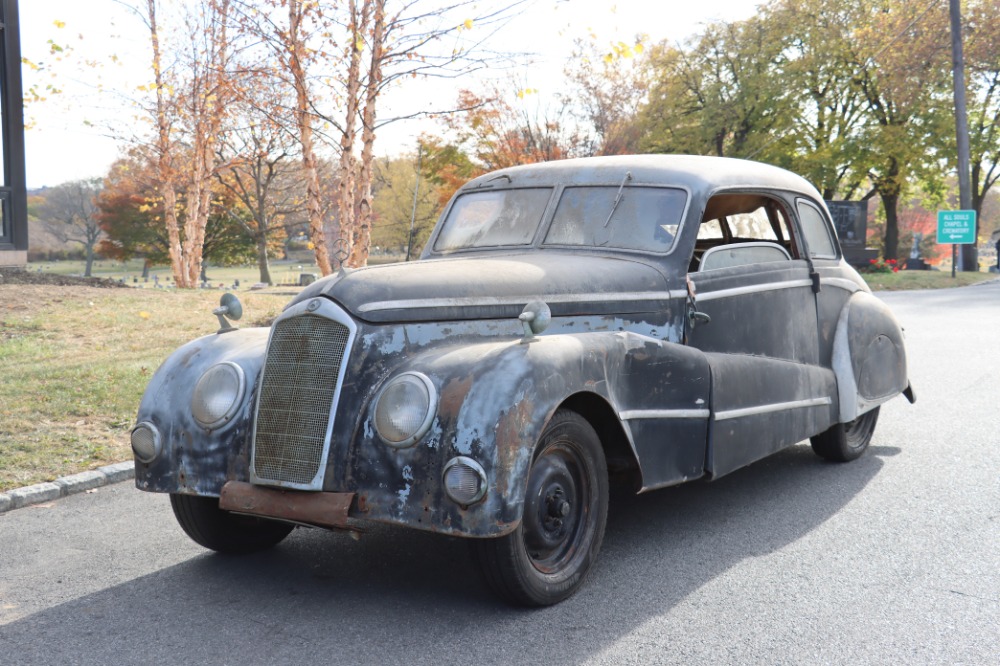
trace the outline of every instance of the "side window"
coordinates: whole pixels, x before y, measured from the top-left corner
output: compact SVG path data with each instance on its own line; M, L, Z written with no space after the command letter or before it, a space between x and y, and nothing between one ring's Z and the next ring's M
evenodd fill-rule
M798 200L797 207L804 238L810 256L816 258L837 258L838 254L836 247L831 235L829 226L820 211L813 205L802 200Z

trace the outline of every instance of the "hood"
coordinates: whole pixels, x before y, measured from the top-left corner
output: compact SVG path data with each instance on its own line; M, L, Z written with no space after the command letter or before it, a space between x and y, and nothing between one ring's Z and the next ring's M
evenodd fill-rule
M535 252L491 257L437 259L377 266L331 275L310 285L293 302L321 295L331 298L357 318L372 322L454 321L459 320L516 318L530 300L541 300L547 303L555 316L595 314L625 314L661 310L669 297L666 280L656 268L640 262L610 256Z

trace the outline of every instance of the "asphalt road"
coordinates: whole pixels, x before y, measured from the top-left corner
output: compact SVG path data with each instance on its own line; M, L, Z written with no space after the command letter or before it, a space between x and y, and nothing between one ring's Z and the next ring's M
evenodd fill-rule
M1000 664L1000 424L996 404L1000 391L1000 282L957 290L882 294L907 329L911 376L919 398L915 407L898 398L884 407L872 448L862 459L846 465L824 463L802 444L711 484L698 483L630 498L614 498L603 553L587 585L575 597L551 609L515 610L497 603L480 581L462 541L377 526L359 541L315 530L298 530L276 550L240 559L211 555L189 542L174 523L166 497L138 492L127 483L0 515L0 664L560 664Z

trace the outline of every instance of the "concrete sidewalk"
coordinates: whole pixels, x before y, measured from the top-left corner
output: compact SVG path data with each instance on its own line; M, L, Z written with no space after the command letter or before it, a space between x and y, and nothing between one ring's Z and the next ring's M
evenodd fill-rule
M0 494L0 515L11 510L42 503L85 491L134 478L134 462L127 461L60 478L52 482L46 482L8 491Z

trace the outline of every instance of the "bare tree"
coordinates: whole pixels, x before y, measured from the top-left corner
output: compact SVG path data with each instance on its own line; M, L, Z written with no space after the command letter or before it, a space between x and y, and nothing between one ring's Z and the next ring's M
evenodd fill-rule
M371 234L374 145L378 128L388 123L422 115L454 111L449 105L380 120L377 103L389 86L430 77L458 77L497 61L497 55L486 51L483 45L527 0L510 0L485 6L476 0L454 0L445 3L422 0L350 0L318 3L299 0L269 0L265 3L232 0L241 15L241 25L267 42L278 59L282 71L277 73L296 94L295 115L308 177L312 241L317 255L317 262L324 274L331 271L319 217L318 185L313 180L316 171L309 167L317 126L329 126L321 135L338 151L336 242L345 248L348 266L363 266L367 261Z
M95 254L95 250L102 235L102 230L96 215L97 210L96 199L101 190L101 179L93 179L69 182L47 190L44 194L45 202L39 207L38 215L49 231L62 242L75 242L83 246L86 262L84 276L91 277Z
M218 161L226 166L216 174L218 180L241 205L239 210L232 211L232 219L242 227L255 244L261 283L273 284L269 268L269 245L283 236L285 218L302 210L303 206L297 181L300 169L295 159L292 137L248 103L241 103L236 113L241 122L223 133L218 144Z

